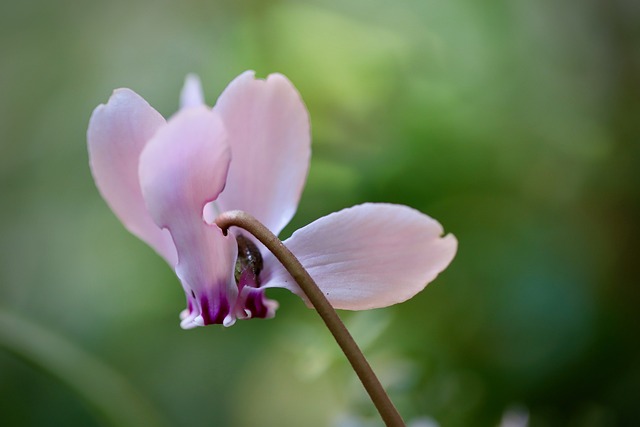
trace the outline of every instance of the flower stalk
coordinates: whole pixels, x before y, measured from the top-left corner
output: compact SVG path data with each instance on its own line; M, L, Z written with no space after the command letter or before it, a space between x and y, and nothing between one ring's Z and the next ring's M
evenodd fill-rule
M365 388L384 422L389 427L404 427L405 423L395 406L390 399L362 352L334 309L318 286L293 253L265 226L246 212L235 210L224 212L216 218L215 222L223 231L225 235L230 227L235 226L248 231L270 250L294 279L305 294L332 334Z

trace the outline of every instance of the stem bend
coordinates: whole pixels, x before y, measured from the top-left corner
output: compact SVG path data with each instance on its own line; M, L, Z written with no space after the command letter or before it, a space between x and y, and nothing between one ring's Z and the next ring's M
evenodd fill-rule
M404 421L382 386L360 349L332 306L312 278L292 252L268 229L261 223L246 212L234 210L225 212L218 216L215 221L225 234L232 225L244 229L254 236L269 249L296 281L318 313L332 334L359 378L385 423L389 427L405 427Z

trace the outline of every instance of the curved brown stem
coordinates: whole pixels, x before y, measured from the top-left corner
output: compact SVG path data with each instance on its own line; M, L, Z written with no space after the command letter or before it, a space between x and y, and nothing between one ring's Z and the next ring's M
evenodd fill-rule
M405 423L376 376L368 362L330 303L306 270L295 256L275 235L262 224L250 215L242 211L226 211L216 218L216 224L226 233L231 226L239 227L251 233L272 252L296 281L327 326L358 376L385 423L389 427L404 427Z

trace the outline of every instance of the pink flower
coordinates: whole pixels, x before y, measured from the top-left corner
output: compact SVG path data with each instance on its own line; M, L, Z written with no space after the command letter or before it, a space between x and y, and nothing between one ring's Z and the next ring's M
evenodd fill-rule
M106 104L96 107L91 118L88 131L88 146L91 169L98 189L111 208L128 230L154 248L175 270L185 291L188 306L181 314L183 328L219 323L229 326L238 319L274 317L277 303L264 297L266 288L283 287L305 298L292 278L269 252L249 234L232 228L226 237L213 221L220 212L237 209L250 213L277 235L293 217L306 179L310 156L310 126L308 113L297 91L283 75L273 73L265 80L256 79L253 72L244 72L224 90L213 109L205 106L199 80L194 76L188 77L181 95L181 109L167 121L142 98L129 89L117 89ZM301 261L335 308L357 310L387 306L407 300L420 291L450 263L457 249L457 241L453 235L442 236L444 230L437 221L407 206L368 203L330 214L297 231L284 243Z

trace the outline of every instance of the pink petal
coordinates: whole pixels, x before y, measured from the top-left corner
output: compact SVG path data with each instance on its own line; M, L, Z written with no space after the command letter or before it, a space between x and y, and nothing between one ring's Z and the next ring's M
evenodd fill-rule
M181 110L151 140L141 155L139 174L143 193L148 209L158 226L169 229L178 253L176 272L181 280L188 298L188 312L184 315L182 326L188 328L197 325L216 323L232 324L235 320L233 309L238 293L233 274L237 248L234 236L224 236L218 226L206 224L203 219L203 210L206 203L215 200L224 187L230 158L224 126L218 115L205 107L195 107Z
M336 309L360 310L383 307L405 301L419 292L450 264L457 250L457 241L452 234L441 237L444 229L437 221L409 207L389 204L363 204L328 215L297 231L284 243L299 259ZM301 296L301 291L290 276L270 253L264 258L263 287L284 287Z
M254 216L277 235L295 213L308 171L310 152L310 124L307 110L294 86L281 74L272 74L265 80L255 79L253 71L247 71L230 83L218 100L214 108L222 117L228 132L233 159L227 180L227 185L217 202L221 211L236 209L244 210Z
M129 231L154 248L173 267L177 259L175 250L169 234L161 229L154 223L145 206L138 179L138 166L140 154L147 142L165 123L165 119L141 97L129 89L117 89L113 94L106 105L101 105L96 108L91 117L87 134L90 167L97 186L104 199Z
M194 74L189 74L186 78L180 96L180 105L181 109L184 108L195 107L205 105L204 96L202 88L201 82L198 76Z

